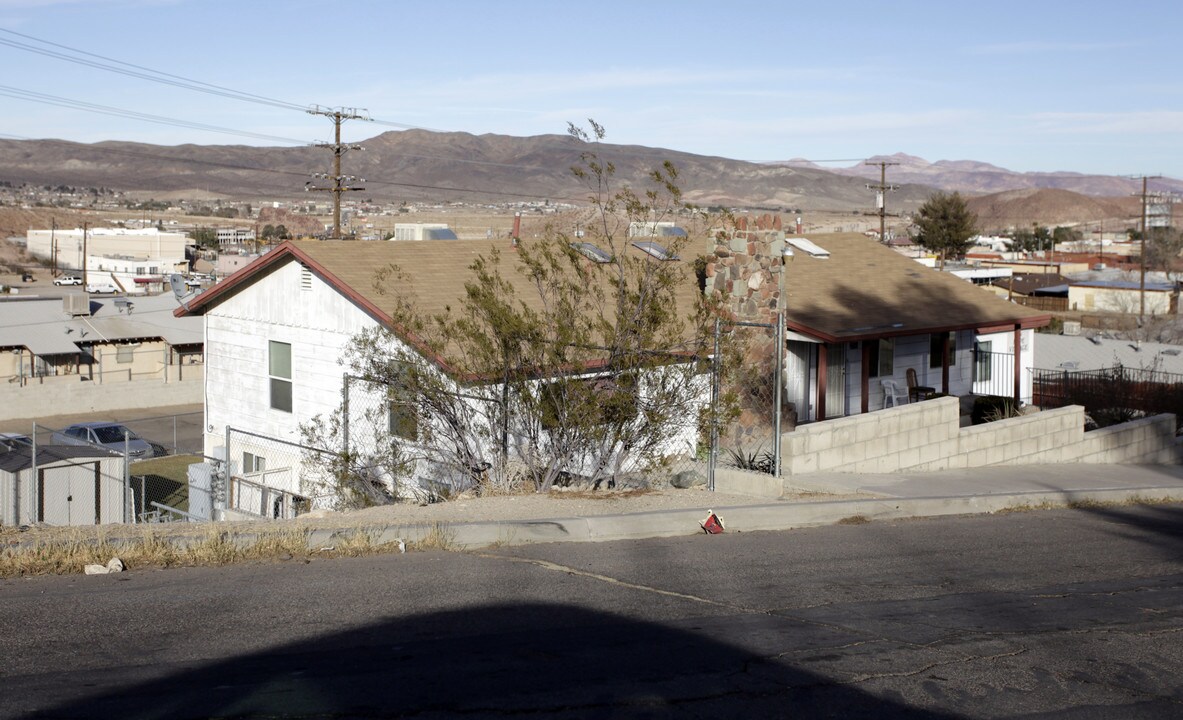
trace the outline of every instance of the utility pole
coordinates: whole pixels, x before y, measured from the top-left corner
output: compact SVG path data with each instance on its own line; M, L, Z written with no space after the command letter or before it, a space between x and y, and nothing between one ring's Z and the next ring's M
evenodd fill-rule
M1147 184L1149 179L1157 179L1162 177L1161 175L1147 176L1142 174L1141 202L1142 207L1141 214L1140 263L1140 280L1139 289L1140 301L1139 324L1144 323L1145 307L1146 245L1146 239L1148 232L1148 199Z
M868 161L864 164L872 167L876 165L880 167L881 173L880 182L877 184L867 184L866 187L877 191L877 203L880 222L880 234L879 238L881 243L887 243L885 231L886 203L886 193L898 189L897 185L888 185L886 182L886 167L898 165L900 163L883 161L875 162Z
M58 254L56 236L56 217L51 217L51 277L55 279L58 275L57 270L57 258Z
M334 152L333 174L315 173L312 177L332 181L332 187L317 187L312 185L311 181L305 184L305 191L324 191L333 193L333 224L332 239L341 239L341 194L348 191L362 191L365 187L352 187L347 183L359 181L365 183L365 179L352 176L342 176L341 171L341 156L350 150L363 150L361 145L346 145L341 142L341 126L344 121L352 119L370 120L369 116L355 108L324 108L316 104L306 112L310 114L327 116L334 123L334 142L317 144L316 147L327 148Z
M84 221L83 226L82 259L81 262L82 280L84 290L88 284L87 261L88 227L89 223Z

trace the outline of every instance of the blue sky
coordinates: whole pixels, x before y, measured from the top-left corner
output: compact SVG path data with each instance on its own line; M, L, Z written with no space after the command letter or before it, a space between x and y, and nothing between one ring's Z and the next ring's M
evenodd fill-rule
M0 43L19 43L73 56L76 49L172 75L295 104L364 108L387 124L346 123L343 137L354 142L400 126L521 136L564 132L567 122L594 118L607 128L607 140L755 161L855 159L901 151L928 159L974 159L1021 171L1183 175L1183 21L1183 1L1139 2L866 2L648 1L569 3L499 0L362 1L178 0L0 0ZM139 79L0 44L0 137L61 138L85 142L113 139L165 144L295 144L331 140L331 123L295 109L250 103ZM100 114L26 100L28 92L284 139L244 137ZM50 47L22 35L71 48Z

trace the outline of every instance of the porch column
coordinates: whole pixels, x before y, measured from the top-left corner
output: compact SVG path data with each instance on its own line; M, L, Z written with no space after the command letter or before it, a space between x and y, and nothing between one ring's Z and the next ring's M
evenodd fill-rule
M817 407L816 420L820 421L825 420L827 385L827 374L828 346L824 344L816 345L818 354L817 371Z
M949 333L945 331L942 335L940 347L941 356L942 378L942 393L949 395Z
M1021 390L1021 324L1016 324L1014 329L1013 378L1013 398L1015 407L1019 407Z
M861 344L862 348L861 363L861 412L864 414L869 412L869 374L870 366L871 346L869 341L864 340Z

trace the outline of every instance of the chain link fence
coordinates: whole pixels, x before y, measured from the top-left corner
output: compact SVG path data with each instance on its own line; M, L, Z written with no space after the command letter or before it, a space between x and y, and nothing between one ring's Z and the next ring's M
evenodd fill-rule
M784 399L781 392L781 378L777 369L783 366L783 329L778 318L777 324L745 322L721 323L716 324L716 361L713 366L714 391L712 395L713 416L717 419L717 429L710 453L710 484L713 489L716 468L724 467L773 475L780 475L781 453L779 438L785 429L782 425Z
M210 520L209 485L194 484L192 468L217 464L197 453L177 453L175 448L141 436L126 423L91 422L56 428L34 423L31 435L10 434L3 440L5 461L0 476L0 524L11 526L39 524L59 526ZM168 428L168 421L194 420L180 415L141 420L152 429Z
M432 398L408 396L398 386L346 376L340 411L313 428L303 427L300 442L272 437L246 429L226 427L223 457L202 456L204 414L200 412L143 418L116 423L84 423L63 428L34 425L33 434L5 442L25 446L25 462L10 462L14 470L0 474L0 521L5 525L33 524L64 525L185 521L287 519L318 508L446 499L464 491L513 492L540 488L530 472L531 452L548 449L546 404L529 406L500 384L455 389ZM643 381L626 385L607 375L580 376L575 386L613 408L626 396L625 411L639 422L655 414L661 418L660 432L634 448L626 434L589 434L603 444L562 456L547 477L554 485L575 488L639 488L707 484L711 490L718 467L779 475L782 404L778 369L783 363L783 331L777 324L720 323L716 338L731 356L724 359L718 349L712 362L657 364ZM697 384L697 401L673 413L649 401L655 386L670 379Z

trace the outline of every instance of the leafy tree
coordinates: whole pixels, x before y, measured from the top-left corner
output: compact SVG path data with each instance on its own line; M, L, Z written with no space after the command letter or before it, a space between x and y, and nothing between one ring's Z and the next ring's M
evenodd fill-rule
M930 196L918 211L914 219L915 231L913 239L918 245L939 254L942 269L947 258L962 258L971 245L971 238L976 234L977 217L968 208L959 192L947 193L940 191Z
M199 246L206 247L216 247L218 243L216 228L201 227L192 232L192 237Z
M1046 226L1034 224L1031 230L1020 228L1011 233L1011 240L1007 242L1008 249L1013 252L1022 252L1026 253L1050 250L1053 243L1052 234Z
M276 238L282 240L286 240L291 238L290 233L284 224L280 224L274 227L274 234Z
M1052 239L1055 245L1066 244L1079 243L1083 241L1083 233L1078 229L1061 226L1057 226L1052 232Z
M572 172L588 189L594 216L580 240L597 244L612 259L595 263L574 248L569 219L557 218L534 239L523 239L508 258L494 248L471 263L464 301L430 318L415 310L414 299L399 295L393 315L400 337L382 328L355 336L344 359L349 372L414 406L415 440L394 436L365 450L351 449L354 472L330 472L340 498L367 494L372 480L364 468L383 467L390 476L423 475L427 467L450 486L478 480L478 487L503 489L523 483L543 492L563 477L578 477L597 487L626 473L652 471L693 448L671 448L669 438L697 432L706 381L694 359L708 354L718 302L698 292L692 267L683 261L658 262L626 249L629 222L655 222L693 208L682 200L675 168L668 162L650 172L650 190L616 189L613 166L588 149ZM332 442L340 420L319 418L301 429L307 443ZM391 266L379 272L376 283L394 289L405 287L403 270ZM593 122L590 134L572 125L569 133L590 146L603 137L603 129ZM691 237L667 238L672 255L687 248ZM706 232L710 221L699 212L694 234ZM448 368L425 361L425 357L444 357ZM420 347L411 350L404 339L413 336Z
M268 224L264 226L261 232L261 239L266 240L272 239L276 237L276 226L272 224Z

